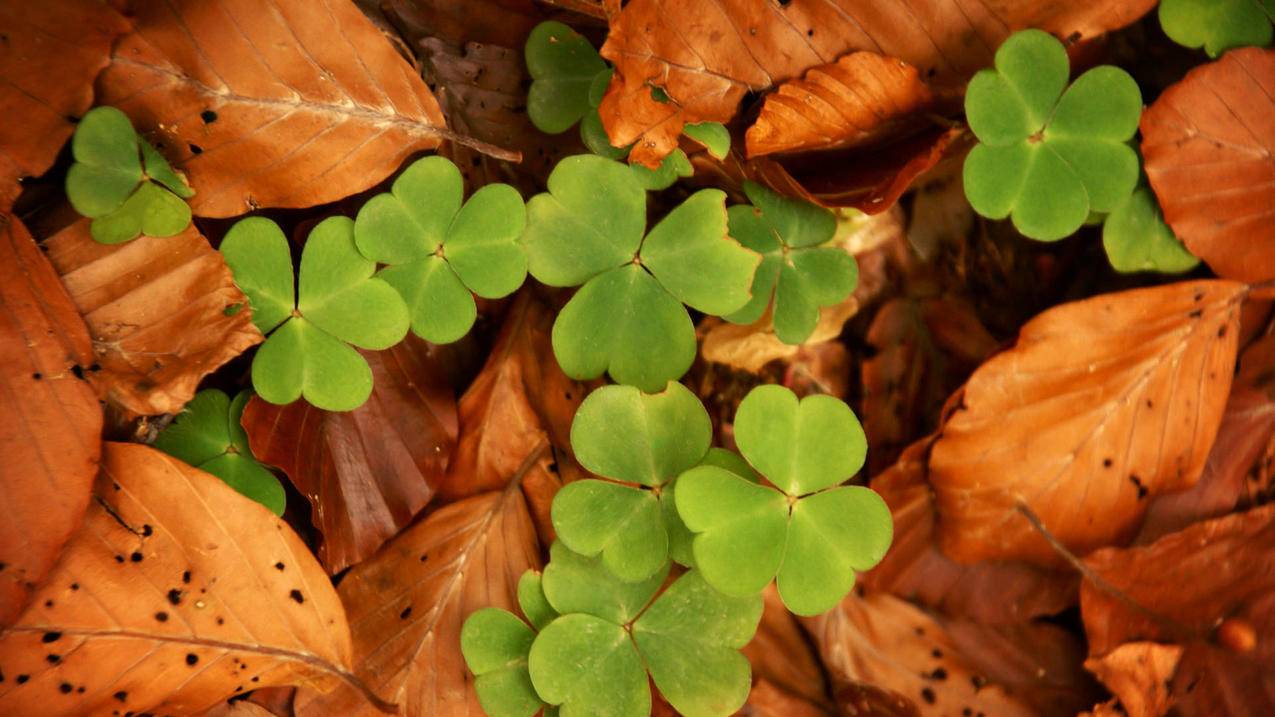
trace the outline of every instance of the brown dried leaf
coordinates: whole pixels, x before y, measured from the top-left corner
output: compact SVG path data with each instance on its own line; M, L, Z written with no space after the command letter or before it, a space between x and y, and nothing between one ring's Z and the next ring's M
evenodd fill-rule
M803 344L791 345L783 342L774 334L769 308L758 322L751 324L733 324L710 317L701 322L699 329L702 335L701 353L704 359L750 373L759 373L771 361L796 359L803 350L835 340L841 333L845 323L859 310L859 301L852 295L841 303L821 309L819 320L812 334Z
M225 702L202 715L202 717L271 717L274 713L264 707L249 701L238 701L234 702Z
M109 714L111 710L192 714L212 708L232 695L259 686L306 683L322 689L350 679L350 637L345 615L335 590L302 541L283 522L218 479L143 445L106 443L101 472L85 522L19 622L0 635L0 656L7 679L0 687L0 713L52 717L63 715Z
M135 1L136 30L116 44L111 63L97 82L101 103L119 106L188 176L197 193L190 201L195 214L211 217L234 216L261 207L306 207L336 200L374 186L395 171L406 157L451 138L436 100L414 70L349 0L276 0L268 5L248 0L173 3L165 0Z
M1134 642L1120 646L1103 657L1088 659L1084 666L1095 674L1119 699L1123 714L1133 717L1158 717L1166 713L1171 705L1170 688L1183 651L1181 646L1147 642Z
M785 700L804 705L807 711L813 709L821 715L832 710L827 698L828 688L822 668L799 622L784 606L772 584L763 592L764 610L757 631L752 640L740 650L748 658L757 684L749 698L750 706L758 696L758 690L763 683L767 686L761 690L764 701L781 703Z
M504 491L484 493L442 508L391 541L377 556L353 569L338 588L354 630L355 672L378 692L397 702L408 717L483 716L459 649L460 630L466 616L485 606L515 610L517 581L525 570L540 568L540 556L535 529L516 477ZM303 688L297 695L296 711L301 717L339 715L346 717L375 714L353 690L343 687L325 696Z
M0 126L0 210L8 210L20 191L19 179L41 175L52 165L65 141L73 134L75 120L93 104L93 80L108 61L112 41L129 29L128 22L107 4L93 0L62 0L46 2L0 2L0 25L6 38L0 45L0 115L7 118Z
M1235 361L1240 303L1248 288L1227 281L1193 281L1103 295L1055 307L1026 323L1015 347L992 358L976 371L958 396L931 452L928 477L937 494L941 547L954 560L967 563L990 559L1021 559L1044 565L1056 565L1061 559L1017 507L1024 504L1064 546L1079 554L1132 539L1145 512L1147 496L1188 488L1197 482L1223 415Z
M100 369L88 375L100 398L137 415L177 413L193 397L202 378L264 338L252 323L246 298L236 285L220 253L212 249L193 224L177 236L164 238L143 236L125 244L107 245L94 241L89 234L89 220L82 218L45 241L48 255L89 327L95 358Z
M652 167L675 147L684 123L705 121L730 122L746 93L763 91L854 50L869 51L900 59L917 68L924 77L945 86L958 86L974 71L991 64L993 50L1013 30L1034 26L1075 41L1129 24L1155 5L1154 0L1126 0L1116 3L1093 0L1042 3L1037 0L915 0L909 3L882 3L875 0L794 0L785 4L766 0L730 0L708 6L698 3L670 3L659 0L630 0L611 21L610 34L600 53L616 65L616 73L600 110L609 135L617 147L639 141L631 157ZM671 100L665 104L651 97L651 86L661 87Z
M241 418L254 454L263 461L280 467L312 505L312 521L323 537L317 556L332 575L369 557L410 522L431 499L455 447L457 432L456 403L452 389L445 381L430 344L411 336L386 351L361 351L372 369L374 387L368 402L351 412L327 412L301 401L282 406L269 404L254 395Z
M825 705L825 700L814 702L795 696L791 693L776 686L763 678L756 678L752 687L745 706L740 713L749 717L830 717L835 714L832 708Z
M6 511L0 529L0 629L14 620L27 602L34 587L44 578L85 513L99 458L103 416L92 390L81 378L93 358L88 333L71 300L23 224L15 216L0 214L0 388L8 414L0 424L0 494Z
M1055 572L1021 562L1007 561L985 561L969 565L958 564L943 554L936 545L936 514L933 492L925 482L925 454L931 439L926 438L906 449L895 465L872 480L871 487L881 495L891 509L894 525L894 539L883 561L861 578L866 586L914 601L952 616L990 625L1021 622L1040 616L1057 614L1076 603L1078 581L1072 572Z
M1223 277L1252 282L1275 278L1275 151L1275 51L1247 48L1228 53L1218 61L1193 69L1182 81L1166 90L1144 114L1141 122L1142 148L1146 173L1163 209L1165 219L1190 250Z

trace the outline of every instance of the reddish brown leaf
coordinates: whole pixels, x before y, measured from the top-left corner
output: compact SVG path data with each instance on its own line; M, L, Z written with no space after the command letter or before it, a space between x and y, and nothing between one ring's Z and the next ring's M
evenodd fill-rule
M241 417L254 454L263 461L280 467L312 505L312 520L323 537L317 555L331 574L368 558L417 514L430 501L455 446L457 431L456 401L433 355L434 347L412 336L384 352L363 351L375 378L372 395L365 404L351 412L327 412L301 401L282 406L270 404L254 396Z
M1183 650L1181 646L1147 642L1136 642L1122 645L1101 658L1092 658L1086 661L1085 667L1094 673L1119 699L1123 714L1133 717L1158 717L1166 713L1171 704L1170 691L1173 676L1177 669Z
M1022 329L1015 347L992 358L975 372L957 398L930 455L928 478L938 497L940 545L951 558L966 563L989 559L1022 559L1049 566L1062 560L1018 507L1025 505L1064 546L1079 554L1132 539L1144 514L1148 496L1189 488L1200 476L1223 414L1234 365L1240 302L1247 290L1243 284L1221 281L1194 281L1110 294L1055 307L1031 320Z
M764 611L754 638L740 651L749 659L757 685L750 696L749 705L754 704L755 697L772 704L782 704L786 701L802 705L801 709L823 715L832 710L827 698L828 688L822 668L806 637L798 620L786 609L773 586L769 586L764 593Z
M17 217L0 214L0 391L8 414L0 424L0 489L6 514L0 526L0 628L12 622L53 563L84 514L98 463L103 416L92 390L82 379L93 358L88 332L53 270Z
M75 120L92 105L94 79L108 61L111 45L116 37L128 31L128 23L106 3L90 0L60 0L44 2L0 2L0 28L4 29L5 41L0 44L0 115L7 118L0 126L0 210L7 210L21 189L17 182L24 177L40 176L51 166L63 144L72 134Z
M280 520L221 481L144 445L107 443L101 474L94 488L95 502L58 564L18 622L0 636L0 657L7 679L0 686L0 712L7 715L71 716L119 711L196 714L252 687L304 683L330 689L337 682L350 681L350 630L338 596L303 542Z
M1198 67L1169 89L1142 115L1141 130L1146 173L1162 207L1167 222L1190 250L1221 276L1254 283L1275 277L1275 51L1249 48L1229 52L1219 61Z
M871 485L890 507L894 523L894 538L889 551L881 563L862 577L864 584L925 605L949 615L987 624L1017 623L1039 616L1056 614L1075 604L1078 581L1071 572L1054 572L1021 562L1005 561L985 561L970 565L960 565L944 555L936 545L936 515L933 492L924 481L925 455L930 439L922 439L908 448L893 467L873 479Z
M354 636L355 672L377 691L398 703L405 715L482 717L481 711L458 646L463 619L480 608L495 607L515 610L517 581L525 570L540 568L540 555L535 530L516 476L507 489L478 495L444 507L394 539L374 558L354 568L338 588L349 615ZM301 717L339 715L346 717L375 714L352 689L342 688L325 696L303 688L297 695L296 710Z
M803 699L775 686L765 679L755 679L746 704L741 713L753 717L829 717L835 713L821 701L815 702Z
M269 5L245 0L174 3L163 0L136 1L136 30L116 45L111 63L98 82L102 102L122 108L188 176L197 193L190 201L196 215L215 217L233 216L261 207L305 207L337 200L380 183L414 152L435 147L450 134L434 97L414 70L349 0L276 0Z
M121 407L128 413L147 415L178 412L193 397L202 378L264 338L251 321L246 298L236 285L220 253L212 249L193 224L176 237L144 237L119 245L103 245L91 239L88 219L80 219L46 241L48 255L89 327L98 369L87 375L101 399Z
M746 93L763 91L852 51L869 51L900 59L940 84L958 86L974 71L991 64L993 49L1013 30L1034 26L1076 40L1130 24L1153 6L1154 0L1129 0L1115 4L1093 0L1043 3L1035 0L975 0L918 0L908 3L882 3L871 0L794 0L785 4L766 0L729 0L708 6L698 3L670 3L659 0L630 0L611 22L610 33L601 54L616 65L616 73L600 110L612 142L620 147L638 141L631 157L652 167L675 147L684 123L705 121L730 122ZM661 87L671 100L663 103L652 97L651 86Z

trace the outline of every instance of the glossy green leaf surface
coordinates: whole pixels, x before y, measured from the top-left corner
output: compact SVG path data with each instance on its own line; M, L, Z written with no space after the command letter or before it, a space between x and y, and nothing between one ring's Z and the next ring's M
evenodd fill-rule
M546 702L560 706L560 717L648 717L651 709L651 697L642 661L627 631L615 623L587 614L567 614L555 620L543 629L532 645L529 657L530 676L536 691Z
M570 128L592 107L589 100L590 89L595 77L609 69L586 38L564 24L556 21L546 21L537 25L529 35L525 47L525 62L533 83L528 90L527 113L533 124L544 133L557 134Z
M867 449L866 438L858 419L845 403L831 396L813 395L800 400L790 389L774 385L763 385L750 391L738 408L735 420L735 436L740 452L753 467L788 495L800 496L838 484L852 477L864 464Z
M1154 194L1144 185L1118 205L1106 218L1103 228L1103 244L1112 267L1123 273L1150 271L1165 273L1182 273L1190 270L1199 264L1199 260L1191 254L1164 221Z
M528 570L520 577L517 587L517 597L520 608L526 618L535 629L540 630L559 615L549 603L543 591L542 573L532 570Z
M462 627L460 639L462 654L470 670L476 677L474 686L482 709L490 717L532 717L543 705L532 684L528 669L528 655L536 635L533 630L511 613L501 609L487 608L478 611L469 616Z
M232 270L235 282L249 299L253 323L264 334L268 334L290 316L296 303L292 260L288 242L281 229L272 221L263 217L249 217L235 223L223 239L220 249L227 264Z
M1167 36L1177 43L1190 48L1203 48L1210 57L1216 58L1230 49L1247 46L1268 46L1272 40L1272 24L1275 20L1275 0L1161 0L1158 11L1160 24Z
M1042 241L1055 241L1076 232L1093 212L1108 212L1131 194L1138 178L1138 157L1129 143L1136 131L1142 108L1141 90L1127 72L1113 66L1100 66L1087 71L1067 88L1069 63L1061 42L1038 29L1016 32L997 50L994 68L981 71L970 81L965 102L967 119L979 142L969 154L963 167L966 196L976 211L993 220L1010 217L1021 234Z

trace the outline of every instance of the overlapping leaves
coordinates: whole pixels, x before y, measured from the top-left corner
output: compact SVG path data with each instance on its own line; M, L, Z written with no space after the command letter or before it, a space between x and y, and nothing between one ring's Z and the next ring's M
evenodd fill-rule
M90 110L81 120L72 139L72 153L75 160L66 176L66 194L73 207L82 215L93 219L90 230L95 241L108 244L122 243L142 235L165 237L177 234L187 227L191 220L191 210L184 200L194 195L193 191L160 154L136 133L128 117L118 109L103 106Z
M1125 71L1112 66L1100 66L1086 72L1068 87L1069 63L1063 44L1045 32L1029 30L1014 34L997 50L994 69L981 70L968 84L965 105L968 122L979 141L964 163L964 180L967 198L978 213L993 219L1011 217L1015 227L1025 236L1044 241L1060 240L1079 229L1092 212L1108 213L1132 193L1138 178L1138 155L1128 144L1137 129L1142 105L1139 87Z
M1105 220L1103 228L1103 244L1112 267L1121 272L1156 271L1166 273L1182 273L1190 270L1199 264L1199 260L1189 252L1165 222L1154 195L1149 188L1141 186L1115 207Z
M694 327L683 303L705 313L720 315L739 310L749 299L752 276L761 257L728 237L724 192L712 189L695 192L646 234L646 193L627 166L597 156L579 155L562 160L548 178L548 190L528 201L528 225L524 240L531 275L548 286L583 286L561 311L553 330L554 352L565 373L586 380L607 373L618 382L656 392L688 370L696 351Z
M1272 42L1272 24L1275 20L1275 0L1162 0L1158 9L1160 23L1166 35L1179 44L1192 48L1203 48L1210 57L1216 58L1230 49L1247 46L1266 46Z
M253 385L260 397L272 403L285 404L303 397L316 407L336 411L352 410L365 402L372 389L372 373L366 361L353 347L384 350L401 340L408 330L409 316L406 305L391 284L374 276L375 263L359 254L355 244L353 221L345 217L329 217L312 229L300 257L299 288L295 289L289 243L275 222L261 217L251 217L234 224L220 248L239 286L249 298L255 325L269 337L255 355L252 366Z

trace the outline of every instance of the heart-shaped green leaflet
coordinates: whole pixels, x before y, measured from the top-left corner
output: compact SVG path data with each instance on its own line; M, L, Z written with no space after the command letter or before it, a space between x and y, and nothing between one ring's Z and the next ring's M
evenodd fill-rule
M431 155L412 164L393 183L391 192L374 196L360 210L355 221L355 239L360 252L370 260L391 265L377 275L397 290L411 311L413 332L434 343L450 343L466 335L477 315L473 293L486 298L500 298L516 290L526 277L526 259L519 243L526 221L526 211L519 193L507 184L489 184L476 191L462 207L463 179L455 165L446 158Z
M808 339L818 323L820 308L846 300L857 284L858 270L854 257L839 247L826 245L834 238L837 227L835 216L827 210L807 202L784 197L754 182L745 182L744 189L753 206L739 205L728 209L730 234L745 246L760 253L763 259L755 274L750 301L741 309L725 317L729 322L745 324L759 320L774 297L773 322L776 336L786 344L799 344Z
M533 570L527 570L521 577L517 586L517 597L520 608L526 618L535 629L540 630L559 615L548 601L543 591L542 574Z
M566 305L553 326L553 343L556 357L567 375L587 380L608 372L615 380L653 393L688 370L695 353L694 328L682 303L715 315L734 311L747 302L753 273L761 257L728 237L723 192L701 189L672 211L644 239L645 193L628 166L593 155L578 155L560 161L548 179L549 190L528 201L528 227L524 238L531 275L551 286L585 285Z
M349 344L373 350L386 349L404 338L409 322L407 309L396 290L373 275L376 265L358 252L354 242L354 222L344 217L329 217L312 229L301 255L298 300L292 304L292 270L287 240L278 226L268 219L254 217L242 220L230 229L220 248L238 284L249 299L256 325L264 332L272 331L253 359L252 374L254 387L263 400L282 405L303 397L318 408L335 411L353 410L365 402L372 389L372 374L366 362Z
M1046 242L1067 237L1081 227L1092 212L1109 212L1132 192L1138 177L1138 156L1128 144L1136 131L1142 108L1140 89L1127 72L1112 66L1094 67L1066 88L1069 66L1065 50L1058 40L1039 30L1025 30L1014 34L997 50L994 69L981 70L969 83L965 104L968 123L980 142L968 155L963 169L966 195L974 209L987 218L1000 219L1011 216L1015 227L1026 236Z
M693 545L695 564L707 582L728 595L757 594L772 579L777 578L780 596L791 611L803 615L819 614L833 607L853 587L855 571L867 570L883 557L893 534L889 509L875 492L858 486L835 487L863 466L867 445L857 419L844 403L828 396L811 396L799 401L789 389L764 385L752 391L741 404L735 419L735 438L746 460L779 489L761 485L715 465L704 465L691 469L677 478L676 505L686 527L696 534Z
M272 473L255 459L249 447L246 433L240 424L240 417L251 395L251 391L241 391L233 401L221 390L207 389L196 394L174 421L157 436L154 444L156 448L185 462L215 475L240 493L265 506L277 515L282 515L286 499L283 487Z
M578 460L587 470L616 482L589 479L570 483L553 500L551 515L559 539L571 550L586 556L601 555L602 563L624 581L640 581L664 567L669 555L668 513L676 511L665 505L672 500L662 492L671 479L700 462L710 448L712 429L710 420L700 401L680 383L669 383L662 394L643 394L633 386L605 386L589 394L574 417L571 432L572 445Z
M1149 188L1143 186L1118 205L1106 218L1103 228L1103 244L1112 267L1123 273L1154 271L1165 273L1182 273L1198 266L1199 260L1189 252L1164 221L1155 197Z
M586 38L564 24L554 21L546 21L537 25L529 35L525 48L525 59L528 71L533 81L528 91L527 112L533 124L542 131L551 134L558 134L568 129L583 117L591 108L589 100L590 88L596 76L609 69Z
M1272 24L1275 20L1275 0L1162 0L1158 11L1160 23L1166 35L1177 43L1190 48L1203 48L1210 57L1216 58L1230 49L1247 46L1267 47L1272 41Z
M513 614L497 608L485 608L470 615L462 626L460 641L462 654L470 671L475 674L475 690L484 713L489 717L531 717L544 706L532 684L527 668L528 654L536 637L535 632Z

